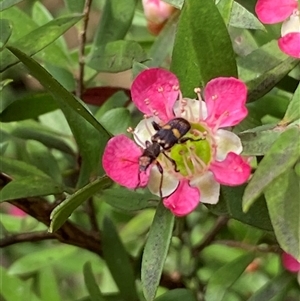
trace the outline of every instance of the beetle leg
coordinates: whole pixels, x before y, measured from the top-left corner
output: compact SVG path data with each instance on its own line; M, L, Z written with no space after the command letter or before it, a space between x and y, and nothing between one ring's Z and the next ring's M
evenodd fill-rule
M188 141L194 141L192 142L204 140L203 138L196 139L189 137L184 137L180 139L179 139L177 143L180 144L184 143Z
M155 130L158 131L161 129L161 126L157 123L154 121L152 121L152 125Z
M162 192L163 176L163 169L160 163L157 161L156 163L158 170L161 174L161 177L159 187L159 191L160 197L162 200Z
M162 152L167 159L173 164L174 168L175 171L178 172L180 171L177 169L177 165L175 160L170 157L164 152Z

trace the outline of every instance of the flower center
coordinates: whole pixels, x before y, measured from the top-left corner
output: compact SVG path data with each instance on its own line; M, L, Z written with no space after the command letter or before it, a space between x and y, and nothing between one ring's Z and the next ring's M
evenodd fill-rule
M203 173L207 171L210 162L213 155L213 141L208 129L203 124L195 123L191 123L191 130L184 136L185 142L176 144L175 144L167 155L176 162L176 173L174 164L163 155L159 156L168 171L172 172L177 177L182 178L182 177L190 179L195 176ZM190 137L190 140L186 139Z

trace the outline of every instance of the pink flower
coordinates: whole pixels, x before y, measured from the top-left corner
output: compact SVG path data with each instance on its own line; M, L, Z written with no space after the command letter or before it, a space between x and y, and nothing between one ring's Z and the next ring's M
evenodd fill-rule
M283 265L285 268L287 270L295 273L300 272L300 261L298 261L291 255L287 253L283 252L282 255L282 261Z
M161 0L142 0L142 4L144 9L144 13L148 23L147 25L150 32L156 35L159 33L167 19L170 17L175 10L175 8L169 4Z
M9 214L10 214L16 217L22 217L26 216L26 213L17 207L12 205L9 208L9 212L8 210Z
M241 140L234 133L220 128L237 125L248 114L245 106L247 91L245 84L238 79L222 77L211 80L205 88L204 93L205 102L201 100L200 89L195 89L199 99L183 98L179 89L179 82L176 76L169 71L158 68L146 69L138 75L134 81L131 88L132 99L139 110L145 114L145 119L139 122L133 133L136 144L124 135L116 136L110 140L105 150L103 158L103 166L108 176L121 185L131 188L147 186L152 193L163 197L164 205L172 211L176 216L184 216L194 210L200 202L212 204L216 204L219 198L220 184L232 186L239 185L247 181L251 172L249 164L239 155L242 150ZM184 118L190 123L192 129L184 136L192 139L182 143L176 144L165 154L176 162L177 172L172 162L162 153L156 158L163 170L163 176L154 161L145 171L140 172L139 160L146 146L146 141L151 141L151 136L156 133L152 125L153 120L162 126L177 117ZM161 190L160 183L162 178L163 180Z
M256 6L255 10L258 17L262 23L268 24L272 24L276 23L283 22L281 30L281 37L278 41L278 45L281 50L288 55L296 58L300 58L300 22L298 4L297 0L258 0Z

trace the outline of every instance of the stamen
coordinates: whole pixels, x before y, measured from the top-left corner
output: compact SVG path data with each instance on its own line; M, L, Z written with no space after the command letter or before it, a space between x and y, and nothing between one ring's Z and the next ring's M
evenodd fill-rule
M215 130L219 129L221 123L224 118L224 117L228 117L229 115L229 111L224 111L218 118L216 123L214 129Z
M186 156L183 156L183 162L188 173L188 176L191 177L192 176L192 172L188 165Z
M199 117L198 121L203 120L203 116L202 101L201 90L198 86L198 88L195 88L194 91L197 95L199 103Z
M138 144L143 145L144 149L145 147L145 142L142 141L134 131L131 132L134 137L135 140L138 141Z
M194 168L195 168L197 172L202 172L206 167L206 166L205 162L201 160L201 158L197 156L198 155L194 153L192 149L189 148L189 153L192 163L193 161Z

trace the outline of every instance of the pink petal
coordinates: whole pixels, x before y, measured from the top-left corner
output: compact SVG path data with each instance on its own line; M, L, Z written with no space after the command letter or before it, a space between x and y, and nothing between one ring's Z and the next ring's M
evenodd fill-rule
M174 117L173 111L173 106L178 97L179 91L179 82L176 76L172 73L166 70L158 68L151 68L143 71L136 77L131 87L131 91L132 99L138 109L145 114L151 116L155 114L164 122L167 122L169 119Z
M15 206L10 206L9 210L9 214L10 214L17 217L23 217L27 215L24 211Z
M211 163L210 169L213 173L216 180L221 184L231 186L240 185L244 183L249 179L251 172L251 167L241 156L234 153L230 152L224 160L220 162L218 161Z
M190 186L187 180L181 180L179 185L175 192L168 197L163 199L164 206L171 210L172 213L177 216L184 216L190 213L196 208L200 201L200 192L197 188L193 187Z
M298 5L297 0L258 0L255 9L257 15L259 19L262 23L271 24L272 24L284 21L286 19L292 14L294 9L297 9Z
M284 252L282 255L282 259L283 265L285 268L287 270L291 272L296 272L300 271L300 262L296 260L293 256L289 254Z
M286 53L288 55L296 58L300 58L300 34L299 32L297 33L290 33L284 36L278 40L278 45L282 52Z
M169 4L161 0L142 0L142 3L146 19L154 23L155 24L160 24L162 23L170 17L175 8Z
M218 127L223 127L232 126L237 124L246 117L248 112L245 105L247 97L247 88L245 84L241 81L235 78L231 77L220 77L210 81L206 86L204 92L208 113L208 117L206 120L207 123L212 126L218 125Z
M140 173L139 170L139 158L142 154L142 150L130 139L124 135L118 135L109 140L104 151L103 157L102 161L104 170L109 177L119 184L128 188L137 188L137 186L144 186L147 184L149 176L149 171Z

